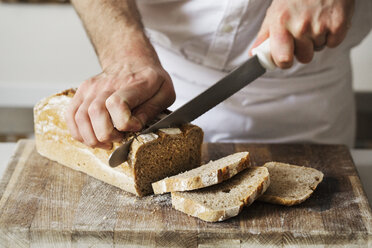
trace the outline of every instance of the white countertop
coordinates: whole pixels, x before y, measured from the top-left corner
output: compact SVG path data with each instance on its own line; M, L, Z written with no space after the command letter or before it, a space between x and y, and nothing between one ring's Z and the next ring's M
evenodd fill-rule
M372 149L352 149L351 154L356 165L358 171L365 191L369 200L370 205L372 206L372 180L370 180L370 175L372 175ZM12 155L15 153L16 143L0 143L0 178L2 178L7 165Z

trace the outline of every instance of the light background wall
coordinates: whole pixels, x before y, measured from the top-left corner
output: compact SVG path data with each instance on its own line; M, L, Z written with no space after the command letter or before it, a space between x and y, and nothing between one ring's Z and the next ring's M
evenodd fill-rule
M0 106L15 107L31 107L42 97L70 87L76 87L85 79L101 71L93 49L73 8L69 5L11 4L0 4ZM356 91L372 92L372 33L361 45L353 50L352 55L355 82L354 87Z

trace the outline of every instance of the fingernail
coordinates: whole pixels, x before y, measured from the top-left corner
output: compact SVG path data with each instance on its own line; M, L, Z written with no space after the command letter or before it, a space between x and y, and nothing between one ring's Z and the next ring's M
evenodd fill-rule
M96 144L95 148L99 148L107 150L110 150L112 147L112 143L101 143L97 145Z
M286 63L290 62L291 58L288 54L279 54L278 57L278 61L282 63Z
M131 117L131 113L124 113L125 120L128 121L129 121Z
M140 131L142 128L142 124L139 119L135 118L137 117L132 116L128 123L129 123L129 128L130 126L129 130L132 131Z

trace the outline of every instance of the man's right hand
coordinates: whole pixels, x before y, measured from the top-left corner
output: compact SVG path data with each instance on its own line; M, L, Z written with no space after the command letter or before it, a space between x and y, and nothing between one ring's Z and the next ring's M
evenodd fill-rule
M312 59L314 55L314 51L320 51L326 46L332 48L338 46L345 38L348 30L351 26L351 21L354 11L354 0L273 0L267 12L256 40L251 49L255 48L268 38L270 37L271 54L274 62L277 66L283 69L291 68L295 56L300 63L309 63Z
M137 131L141 130L148 120L152 119L159 113L173 103L175 99L175 94L171 79L166 71L160 65L143 65L135 67L126 60L126 63L112 66L100 74L85 81L81 84L72 100L66 112L66 119L69 130L73 138L89 146L110 149L113 141L120 139L123 135L118 131Z

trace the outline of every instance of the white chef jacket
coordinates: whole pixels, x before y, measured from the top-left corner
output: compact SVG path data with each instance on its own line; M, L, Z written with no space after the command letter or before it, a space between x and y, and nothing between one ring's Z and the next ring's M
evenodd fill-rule
M267 73L193 122L203 128L206 142L292 142L339 143L353 146L355 131L355 106L351 83L352 79L350 60L350 49L361 41L372 28L372 0L357 0L351 28L342 44L334 49L326 48L322 51L316 53L311 63L304 65L296 61L291 69L285 70L276 69ZM136 0L148 35L154 46L164 67L172 77L177 96L173 109L177 108L207 88L234 68L249 58L248 51L253 43L271 1L264 0Z

